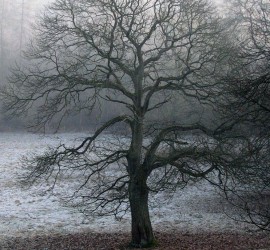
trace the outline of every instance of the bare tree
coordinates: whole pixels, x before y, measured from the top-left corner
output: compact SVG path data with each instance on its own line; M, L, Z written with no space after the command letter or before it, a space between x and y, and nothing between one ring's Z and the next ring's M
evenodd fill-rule
M240 218L257 226L262 229L270 229L269 193L270 189L269 155L270 145L269 121L270 117L270 72L269 67L270 57L270 5L269 1L259 0L235 0L231 1L234 13L234 19L236 22L236 30L239 32L234 34L236 38L235 43L236 48L235 59L237 62L229 73L224 79L226 91L228 95L223 110L229 121L238 123L238 127L243 137L249 138L249 143L243 151L243 156L242 160L237 162L237 171L232 175L233 179L225 189L228 196L227 197L231 202L245 212Z
M80 172L80 184L73 193L74 202L84 208L84 213L112 214L121 214L130 208L132 220L132 245L138 247L151 246L155 241L150 219L148 205L149 191L157 192L164 189L185 185L190 179L199 179L227 164L222 154L222 144L217 135L222 132L221 127L214 133L198 120L192 124L187 124L183 121L153 123L148 119L149 115L158 117L160 108L165 105L173 105L174 95L178 94L178 98L189 98L197 100L202 105L213 104L220 93L220 88L215 74L221 70L221 65L225 60L227 52L223 42L225 37L215 10L206 0L175 1L171 0L56 0L48 9L36 26L36 37L25 54L26 66L22 65L15 68L2 95L5 102L5 108L12 116L25 115L29 110L32 120L32 128L40 129L57 119L59 126L66 115L83 110L91 111L103 100L121 106L122 114L107 121L78 145L73 147L61 145L33 158L29 158L26 163L30 170L28 181L49 177L54 178L56 183L60 175L66 173L75 175ZM103 141L102 134L114 127L128 131L124 139L120 136ZM189 141L183 139L183 133L190 133L196 130L205 135ZM34 105L36 112L31 110Z
M236 12L239 27L242 31L238 37L239 50L238 57L241 61L240 68L237 69L238 77L234 73L231 80L236 84L231 84L232 92L234 92L237 97L238 102L236 105L240 106L242 110L250 113L253 121L256 115L256 120L261 122L264 118L269 119L269 74L270 30L270 6L268 1L239 0L241 1L234 1L234 8Z

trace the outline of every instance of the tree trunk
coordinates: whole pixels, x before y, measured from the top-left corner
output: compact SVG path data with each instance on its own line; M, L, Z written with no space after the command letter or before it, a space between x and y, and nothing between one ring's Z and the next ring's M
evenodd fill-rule
M148 203L148 190L146 182L146 178L141 176L138 178L131 178L131 181L129 185L129 198L131 210L132 224L132 241L131 243L132 247L143 248L150 247L154 245L155 241L149 214Z

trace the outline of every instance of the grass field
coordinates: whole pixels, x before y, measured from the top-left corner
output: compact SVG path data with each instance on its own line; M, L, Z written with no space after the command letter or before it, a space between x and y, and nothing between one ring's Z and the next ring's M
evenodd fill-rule
M86 232L101 233L107 236L112 240L117 238L111 234L119 234L120 240L129 236L125 234L130 231L130 218L128 214L120 221L112 217L97 217L91 216L85 217L75 208L65 206L61 201L61 195L72 187L72 182L66 179L59 183L54 194L45 192L47 188L46 183L29 188L25 188L20 185L18 179L24 171L21 166L20 159L23 155L27 155L31 152L41 152L45 149L47 145L57 145L61 142L68 143L76 143L75 138L82 138L84 134L69 133L46 136L24 133L0 133L0 188L1 192L0 197L0 238L1 242L8 242L15 237L20 243L20 239L40 239L40 242L50 236L61 235L82 235ZM151 197L150 201L150 211L154 229L160 236L168 239L171 234L178 243L180 234L186 239L194 235L206 235L197 238L202 239L210 235L225 235L228 239L234 235L250 235L251 226L243 223L236 222L225 215L224 210L228 212L231 208L225 203L222 200L215 190L208 183L198 183L172 194L163 192Z

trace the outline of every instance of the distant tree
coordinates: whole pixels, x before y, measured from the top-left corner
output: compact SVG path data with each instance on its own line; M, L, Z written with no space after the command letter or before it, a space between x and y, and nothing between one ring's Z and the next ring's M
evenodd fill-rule
M29 28L31 20L34 10L30 11L30 6L33 2L29 0L16 0L12 1L0 0L0 12L1 16L0 27L0 58L1 68L0 70L1 84L5 81L10 63L20 56L23 48L25 44L25 39L30 37L30 32Z
M3 0L1 0L1 16L0 33L0 44L1 42L0 47L1 45L0 50L0 56L1 66L0 77L2 78L3 73L2 70L4 67L4 20L5 14L4 16L5 8L5 1Z
M246 137L249 142L247 146L243 151L243 156L241 162L238 158L237 166L235 166L234 181L227 182L226 193L229 200L240 209L245 212L239 219L252 223L262 229L270 229L270 163L270 81L270 5L269 1L261 0L235 0L231 1L237 33L235 33L236 40L235 59L237 66L232 68L224 79L227 97L223 110L229 121L233 121L237 122L243 137Z
M22 52L23 42L24 25L25 19L25 4L24 0L22 0L21 7L21 15L20 26L21 24L20 31L20 44L19 49L20 47L20 53Z
M269 126L269 113L270 109L269 100L269 72L270 34L270 5L268 1L260 0L261 1L245 0L238 0L233 2L232 0L235 13L239 32L237 38L238 48L237 59L241 62L236 69L232 70L228 76L232 84L230 84L230 93L234 94L234 101L231 110L237 110L240 116L244 116L246 120L249 116L251 122L263 123L264 126Z
M224 153L224 144L218 136L225 130L214 123L209 128L198 120L188 124L184 121L151 122L150 116L158 118L161 108L173 105L176 97L196 100L203 105L213 105L220 95L221 88L216 75L228 61L228 53L225 41L224 25L216 15L216 11L207 0L109 0L56 0L47 10L36 26L36 37L25 54L26 63L13 69L9 82L2 94L5 104L4 109L13 116L29 114L32 122L31 128L42 129L55 120L60 127L63 117L84 110L93 111L102 100L121 106L121 114L108 120L78 145L73 147L61 145L33 158L29 158L26 163L30 169L28 181L35 181L47 177L55 178L55 185L60 175L66 173L76 175L76 170L80 171L80 184L73 194L74 202L83 208L85 213L112 214L122 214L130 208L132 220L132 246L143 247L153 245L155 241L150 219L148 205L149 192L157 192L161 190L185 186L187 182L205 177L213 171L219 173L220 169L228 165L227 157ZM108 135L106 142L102 139L102 134L113 129L126 131L125 139L120 135L113 138ZM191 133L195 131L201 132L197 139L185 140L182 133Z

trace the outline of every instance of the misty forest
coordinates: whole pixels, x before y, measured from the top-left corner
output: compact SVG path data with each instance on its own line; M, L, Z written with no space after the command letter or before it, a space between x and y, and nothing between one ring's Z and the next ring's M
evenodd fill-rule
M226 1L202 0L20 0L12 1L0 0L0 108L1 166L0 248L9 249L118 249L139 248L172 249L264 249L270 246L270 65L270 2L266 0L230 0Z

